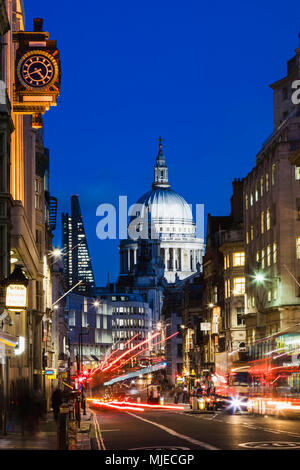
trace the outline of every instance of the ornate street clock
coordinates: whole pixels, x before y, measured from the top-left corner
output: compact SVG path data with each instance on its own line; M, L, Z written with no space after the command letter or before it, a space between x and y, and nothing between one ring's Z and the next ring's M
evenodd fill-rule
M56 105L60 90L60 79L61 75L60 66L59 51L57 50L56 41L49 39L49 33L42 31L43 19L34 19L34 31L30 32L18 32L14 33L14 42L18 42L18 47L16 53L15 82L13 111L18 114L31 114L33 118L32 126L36 128L42 127L42 116L50 107Z

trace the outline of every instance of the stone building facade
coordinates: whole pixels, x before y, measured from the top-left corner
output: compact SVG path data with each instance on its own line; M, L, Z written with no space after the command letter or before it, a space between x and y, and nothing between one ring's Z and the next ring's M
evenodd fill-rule
M246 281L246 307L245 316L248 347L257 339L290 329L300 320L300 299L298 280L300 276L300 229L299 220L300 204L299 167L291 164L289 159L300 145L300 119L299 106L293 105L291 98L293 80L300 75L300 49L298 48L295 55L288 63L287 76L271 85L274 96L274 130L257 155L255 166L244 180L244 215L246 263L245 267Z
M0 209L1 252L0 259L2 275L6 277L13 271L16 265L21 265L24 274L28 280L27 297L27 309L20 312L9 312L10 324L4 325L9 335L24 339L25 348L21 355L15 355L13 350L6 353L5 368L4 386L6 395L5 406L18 395L19 387L27 387L29 390L42 393L45 407L49 409L52 385L51 380L46 380L42 373L45 367L53 367L54 347L51 335L52 327L52 292L51 269L52 231L55 227L56 210L55 199L50 196L49 187L49 153L43 143L43 129L32 128L32 116L28 114L18 114L14 110L15 57L19 39L16 33L25 30L25 16L23 0L8 0L0 2L1 15L6 13L10 28L6 31L2 42L6 44L1 49L1 106L2 118L6 106L7 120L5 133L2 120L1 170ZM1 309L5 314L4 291L1 288ZM5 223L3 218L5 213Z

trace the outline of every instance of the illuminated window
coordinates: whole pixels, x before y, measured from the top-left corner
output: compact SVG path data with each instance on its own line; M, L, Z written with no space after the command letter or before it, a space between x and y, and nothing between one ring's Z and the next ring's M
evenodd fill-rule
M260 259L260 253L258 250L256 253L256 262L259 263Z
M260 194L262 198L264 191L264 181L263 177L261 177L260 182Z
M278 290L277 292L277 288L276 286L273 290L273 300L277 300Z
M214 288L214 301L217 305L218 299L218 289L216 285Z
M254 229L253 225L251 225L250 230L250 236L251 240L253 240L254 234Z
M265 251L266 250L262 249L261 254L261 266L264 270L265 264Z
M228 280L225 280L225 298L231 297L230 296L230 279L226 279Z
M296 255L297 259L300 259L300 237L297 237L296 240Z
M271 264L271 245L268 245L267 248L267 265L270 266Z
M252 305L252 307L255 307L255 298L253 295L251 299Z
M250 193L250 206L254 205L253 204L253 195L254 194Z
M272 291L270 290L268 290L268 301L270 302L272 299Z
M249 233L247 229L246 234L246 244L249 244Z
M268 230L270 229L271 221L270 213L270 209L268 207L266 214L266 229Z
M261 232L263 235L264 231L264 211L262 211L261 214Z
M225 254L224 259L224 268L226 271L227 267L227 259Z
M237 253L233 253L233 266L244 266L245 262L245 253L243 252L235 252Z
M227 268L226 268L227 270L230 266L230 256L228 253L226 256L226 264Z
M266 174L266 192L268 192L269 188L269 176L267 172Z
M245 198L245 205L247 211L248 209L248 196L246 193Z
M255 188L255 201L258 201L258 183L256 183Z
M273 263L276 263L277 261L277 244L275 241L273 244Z
M243 295L245 292L245 277L235 277L233 280L233 291L234 295Z
M275 183L275 164L273 164L272 167L272 185L276 184Z
M295 166L295 178L296 180L300 180L300 166Z

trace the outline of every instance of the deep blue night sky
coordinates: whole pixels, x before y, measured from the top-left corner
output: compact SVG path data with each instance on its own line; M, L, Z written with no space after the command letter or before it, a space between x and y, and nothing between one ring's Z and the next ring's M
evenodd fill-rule
M44 29L50 32L50 38L58 41L62 64L62 86L59 106L50 110L45 116L45 143L51 154L51 193L58 198L58 226L55 233L54 245L61 245L60 213L70 210L70 195L79 195L97 285L104 285L109 271L111 280L117 279L119 264L118 241L99 241L96 236L96 207L102 203L117 203L119 195L127 195L130 205L151 188L159 135L164 138L164 151L169 169L171 188L181 193L190 204L205 203L205 215L229 215L233 179L245 176L255 164L255 157L263 142L272 131L272 90L267 86L286 75L286 63L293 55L299 43L300 17L300 1L292 0L285 4L278 0L213 2L165 0L139 1L125 0L95 1L63 0L57 1L25 0L27 30L32 29L32 18L44 17Z

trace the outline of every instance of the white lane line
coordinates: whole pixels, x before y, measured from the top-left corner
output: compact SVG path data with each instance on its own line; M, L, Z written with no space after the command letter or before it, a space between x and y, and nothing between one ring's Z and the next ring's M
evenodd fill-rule
M219 450L218 448L211 445L207 443L199 441L188 436L181 434L178 433L172 429L152 421L146 419L129 412L126 413L138 419L155 426L176 437L187 441L198 446L203 447L208 450Z

